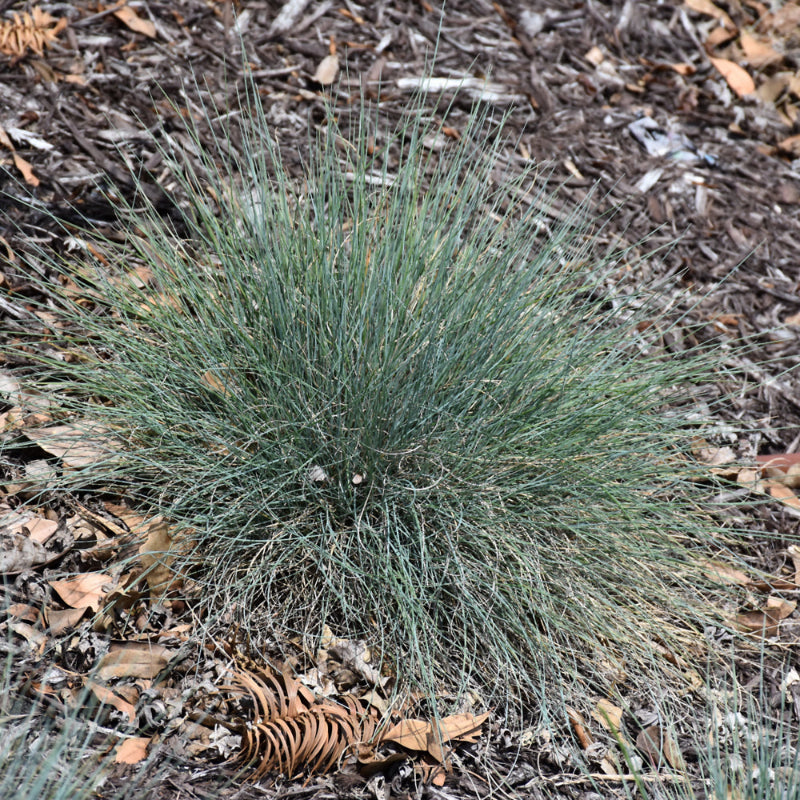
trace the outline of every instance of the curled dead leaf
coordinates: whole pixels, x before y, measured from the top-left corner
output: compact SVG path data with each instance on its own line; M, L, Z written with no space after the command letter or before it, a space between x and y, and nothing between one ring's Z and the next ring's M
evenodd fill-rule
M705 565L704 572L713 580L723 584L730 584L743 586L747 586L751 584L751 580L744 572L721 561L715 560L708 560Z
M78 470L113 458L117 452L111 438L109 429L91 420L78 420L67 424L37 429L25 429L25 436L46 452L60 459L65 470Z

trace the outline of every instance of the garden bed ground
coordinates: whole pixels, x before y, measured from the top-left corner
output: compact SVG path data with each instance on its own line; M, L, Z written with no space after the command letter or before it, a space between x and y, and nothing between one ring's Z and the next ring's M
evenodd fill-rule
M145 0L122 6L92 2L38 3L54 20L40 20L48 46L18 25L19 51L0 56L0 221L4 327L7 338L33 324L25 301L37 293L21 265L30 245L61 246L54 220L75 221L74 207L100 229L111 230L117 217L105 189L132 190L128 166L143 163L157 175L160 160L152 139L156 122L177 114L160 93L194 113L208 97L223 103L242 85L242 45L286 165L299 174L311 127L323 122L325 97L331 97L343 121L362 97L381 100L379 119L389 127L401 119L429 73L430 115L439 119L450 103L446 129L456 138L475 101L488 106L495 121L506 115L507 163L516 168L533 159L556 187L549 214L555 223L576 203L588 202L597 215L615 209L601 232L602 241L658 254L619 273L618 292L661 281L665 308L686 313L681 329L687 338L744 339L753 346L746 357L734 354L721 367L720 388L731 393L707 457L729 446L736 461L753 464L756 455L791 454L800 449L800 395L796 365L800 333L800 102L800 5L789 2L773 13L762 3L561 1L535 3L458 0L443 7L426 0L369 3L176 0L170 3ZM170 758L147 797L486 797L584 797L624 793L625 781L599 771L594 783L571 764L559 741L540 731L505 730L503 718L493 719L478 744L466 748L443 784L418 787L412 768L392 767L386 777L366 779L349 772L309 779L222 786L216 768L192 762L194 738L170 747ZM742 586L752 604L736 610L765 620L769 633L763 670L757 670L758 652L741 652L740 677L768 697L778 696L800 641L800 615L794 610L800 566L788 549L797 539L799 503L784 480L771 500L738 508L746 525L764 533L742 557L753 569L777 577L772 587ZM218 677L220 655L185 645L189 622L175 605L141 622L136 636L156 638L171 654L181 649L204 680ZM94 530L92 570L100 565L98 529L110 544L103 571L125 554L126 514L83 498L71 512ZM583 720L562 734L586 750L609 733L597 720ZM39 621L23 616L14 623L32 648L47 645ZM6 462L0 500L15 506L19 479ZM68 666L79 674L96 631L81 637ZM118 767L101 792L110 797L136 767ZM707 711L699 695L682 700L701 728ZM31 3L0 0L6 26ZM16 574L6 583L9 599L33 605L30 592L22 602ZM4 425L20 390L5 382ZM692 747L678 741L688 762ZM640 727L649 725L643 705ZM19 364L0 364L4 374Z

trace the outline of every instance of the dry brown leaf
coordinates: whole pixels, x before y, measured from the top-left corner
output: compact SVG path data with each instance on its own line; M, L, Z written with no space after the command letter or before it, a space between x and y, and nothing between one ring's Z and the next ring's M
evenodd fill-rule
M39 610L28 604L24 603L16 603L8 606L6 610L9 616L22 621L32 624L36 624L40 618L40 614Z
M75 470L95 464L108 458L115 450L108 435L110 429L90 420L79 420L68 424L37 429L26 429L24 435L48 453L60 459L66 470Z
M620 732L622 721L623 710L606 699L600 699L592 713L592 717L600 723L607 730L615 735Z
M794 612L797 606L797 601L790 601L776 597L770 597L767 601L767 608L774 613L778 620L783 620Z
M738 96L743 97L754 92L756 87L754 81L747 71L737 64L727 59L709 57L710 61L717 71L723 76L730 87Z
M114 16L124 24L131 30L137 33L140 33L151 38L156 38L156 28L152 21L142 19L129 5L124 5L114 12Z
M34 174L31 165L24 159L18 155L14 146L4 129L0 126L0 144L11 152L14 163L26 183L35 187L39 185L39 181ZM0 37L3 31L0 27ZM0 49L2 44L0 42Z
M712 3L711 0L684 0L684 4L692 10L699 13L718 19L723 26L730 29L735 29L736 27L729 15L722 9Z
M585 721L580 713L571 707L567 707L566 711L576 737L582 749L586 750L594 741L590 731L587 729Z
M99 611L106 594L103 588L113 583L113 579L107 574L91 572L82 574L72 579L50 581L49 585L54 589L65 604L73 608L90 609L95 612Z
M709 33L705 41L705 49L709 52L735 38L737 34L736 29L727 28L722 26L718 26Z
M678 62L667 65L678 74L685 77L690 76L695 74L697 70L695 66L689 63Z
M35 187L39 186L40 182L33 172L32 165L15 151L13 151L12 156L15 166L20 173L27 184Z
M110 705L123 713L128 715L130 722L134 722L136 717L135 706L120 696L115 692L109 688L92 680L86 680L85 684L102 704Z
M738 470L736 474L736 480L740 485L749 486L755 489L759 481L759 473L755 470L747 468Z
M794 157L800 157L800 135L794 135L784 139L778 143L778 149Z
M41 544L24 535L15 533L2 533L0 537L0 575L13 575L43 564L55 556L46 550Z
M800 463L794 463L784 469L767 467L765 470L767 477L784 485L790 488L800 488Z
M602 50L597 46L595 45L586 52L583 57L589 63L596 67L600 65L604 61L605 57Z
M649 757L655 765L664 758L674 769L685 770L685 763L679 748L672 736L658 725L652 725L640 732L636 740L636 746Z
M790 488L781 483L771 480L762 481L763 486L770 496L778 500L788 506L795 509L800 510L800 500Z
M29 644L31 648L37 655L41 655L44 651L47 644L47 636L41 631L32 625L26 622L13 620L6 623L8 628L12 631L23 637Z
M751 584L750 578L743 572L721 561L711 560L706 562L704 571L711 579L724 584L731 584L743 586L747 586Z
M115 763L128 764L136 764L141 762L147 755L147 749L153 737L129 737L121 742L116 749L114 759Z
M158 516L150 521L147 530L147 540L139 547L140 559L152 598L159 597L168 591L176 580L176 573L170 568L175 556L169 555L172 545L172 534L168 524L162 517Z
M110 649L99 661L97 667L97 674L101 679L106 680L113 678L132 677L148 679L152 679L167 666L170 651L162 645L146 642L126 642L111 645Z
M746 31L742 31L740 37L739 42L746 58L749 64L756 68L761 68L773 64L781 62L782 58L781 54L774 50L768 42L757 38Z
M796 601L789 601L774 597L770 597L767 601L766 608L762 610L741 613L736 616L736 624L743 631L762 635L768 639L779 635L779 622L793 613L797 605Z
M474 737L480 733L480 728L489 716L489 712L476 716L469 714L459 714L444 718L439 723L439 735L431 723L422 720L408 719L402 720L393 726L381 736L381 741L391 741L407 749L427 753L437 761L444 764L447 760L442 746L457 741L475 741Z
M736 455L732 448L727 446L721 447L705 447L700 449L697 454L698 459L704 463L713 466L719 466L723 464L728 464L736 461Z
M200 380L206 387L216 392L224 397L230 396L230 390L226 381L219 376L219 370L206 370L201 376Z
M86 613L87 608L70 608L62 610L54 609L47 610L47 620L49 632L53 635L58 635L77 626Z
M428 737L431 731L431 727L430 723L422 720L412 719L405 719L394 725L381 737L382 741L392 741L407 749L423 752L427 749Z
M765 611L751 611L737 614L735 619L737 627L744 632L762 634L767 638L772 638L778 634L778 625L779 621L775 614Z
M489 711L476 716L470 713L465 713L453 715L446 717L440 721L439 725L442 736L446 741L472 742L477 741L481 733L481 727L490 715Z
M324 86L330 85L335 81L339 71L339 60L337 54L331 54L322 59L315 72L313 78L314 81Z
M773 467L785 469L794 464L800 464L800 453L777 453L779 454L761 455L756 457L756 462L762 467Z

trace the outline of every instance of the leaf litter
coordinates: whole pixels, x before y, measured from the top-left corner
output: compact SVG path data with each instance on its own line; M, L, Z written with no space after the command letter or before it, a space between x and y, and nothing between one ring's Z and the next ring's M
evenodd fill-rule
M89 532L89 540L93 536L98 537L91 549L83 552L93 554L87 561L95 567L99 566L98 561L103 562L103 558L110 559L105 563L112 563L111 552L116 557L124 548L120 542L120 537L130 536L130 531L123 519L98 506L86 510L87 514L83 517L73 518L73 527L80 527ZM692 0L685 5L701 13L707 13L721 20L727 37L716 42L709 41L708 45L718 48L721 56L734 54L722 49L726 46L736 45L736 34L739 33L738 42L747 60L747 64L755 68L780 66L778 61L762 48L755 48L747 32L742 26L741 31L730 17L715 4L698 0ZM163 636L167 639L169 630L177 630L186 623L177 622L173 609L178 613L178 619L185 619L180 616L180 599L167 600L166 604L157 609L162 620L171 627L150 628L148 620L150 612L158 606L155 595L149 596L152 589L148 584L148 591L137 599L127 598L132 602L124 612L128 621L136 619L131 625L154 639ZM793 500L796 486L790 480L786 471L787 478L783 478L779 472L770 474L768 469L745 467L737 471L735 476L741 485L749 488L755 486L759 494L773 499L791 509L795 507ZM715 562L718 572L742 586L768 592L772 591L771 584L778 588L791 588L785 584L799 585L800 565L792 549L797 547L791 544L786 551L792 562L792 568L782 568L780 577L773 576L772 584L759 583L758 578L748 578L747 573L737 567L727 566L722 562ZM792 79L796 76L788 70L784 69L773 74L765 73L757 73L758 90L766 99L768 94L780 112L790 118L797 113L791 108L795 104L792 92ZM23 630L27 631L30 643L43 642L43 635L34 625L42 626L35 620L61 613L84 612L83 608L73 608L58 609L59 602L56 598L49 602L52 608L45 608L46 614L42 614L41 604L27 606L28 611L21 614L31 618L26 622L28 629L18 627L21 636ZM787 13L772 13L766 15L759 23L759 35L789 37L793 30ZM768 617L767 612L755 612L763 615L762 623L769 618L770 627L774 621L788 618L779 616L787 609L779 598L772 598L772 607ZM35 180L28 164L23 158L14 152L14 162L21 170L26 179ZM789 136L781 145L772 147L772 154L792 153L796 145ZM80 626L79 618L64 628L72 630ZM36 506L31 513L41 515L46 513L45 509ZM43 569L44 565L31 562L27 568ZM300 15L304 4L287 3L285 7L298 6ZM19 418L16 414L11 414L10 418L15 426ZM162 540L157 546L165 551L169 549ZM175 634L176 643L180 642L183 631ZM208 737L208 743L214 742L214 731ZM50 420L44 420L38 427L49 424ZM40 515L37 519L52 521ZM289 28L296 23L296 19L288 24ZM758 629L764 629L767 625L759 624ZM149 743L151 739L147 737L142 737ZM25 533L14 533L26 537ZM109 580L109 586L113 585L113 580ZM619 721L615 727L619 730ZM109 549L106 555L104 548ZM31 597L33 604L35 599Z

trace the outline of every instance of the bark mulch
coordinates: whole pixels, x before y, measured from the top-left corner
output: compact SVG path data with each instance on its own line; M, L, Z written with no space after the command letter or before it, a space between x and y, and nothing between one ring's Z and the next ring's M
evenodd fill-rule
M240 0L138 0L127 5L88 1L31 3L0 0L0 245L3 251L0 309L6 337L37 324L25 302L36 290L30 282L31 245L63 248L65 240L53 221L74 222L81 215L108 232L118 220L108 189L133 196L130 168L141 164L158 176L157 122L191 151L179 113L169 101L200 118L209 101L235 104L235 92L242 89L242 46L286 163L299 171L312 129L324 120L324 98L330 97L344 121L363 96L381 99L381 119L389 128L406 114L414 92L427 88L431 115L457 131L476 102L488 109L492 120L506 119L507 161L514 168L535 159L554 186L553 221L581 202L605 218L601 242L655 255L623 267L608 296L658 282L671 315L686 314L666 345L678 352L694 337L750 343L747 356L731 348L722 360L719 391L732 393L707 448L711 460L727 446L738 460L753 462L756 455L791 454L800 448L800 389L797 365L800 336L800 26L800 4L788 2L774 12L755 0L734 3L553 0L535 3L453 0L440 9L433 0L357 3L346 0ZM506 730L497 715L477 743L461 745L443 785L421 783L414 759L401 759L369 778L350 771L292 781L273 776L258 784L224 783L226 773L210 762L198 765L192 736L163 759L148 797L313 798L595 797L623 795L623 780L600 770L610 734L596 720L574 719L571 730ZM756 610L771 628L763 672L751 652L738 661L741 681L763 679L767 695L777 694L800 638L800 615L789 605L798 593L790 546L797 539L800 504L780 472L772 500L736 507L745 524L764 534L742 558L784 582L752 591ZM149 609L137 628L174 652L186 648L183 688L190 676L212 682L219 677L220 653L186 645L181 607ZM107 538L115 559L131 551L124 509L115 514L87 499L72 515L93 527L92 552ZM59 667L81 671L111 635L75 626ZM42 567L32 577L6 576L7 602L31 602L30 584L44 583ZM644 693L631 697L634 732L652 725ZM13 465L5 464L0 502L15 506ZM118 766L101 793L110 797L137 768ZM576 769L570 747L583 749L595 782ZM17 626L28 647L24 663L33 669L38 638ZM153 198L165 215L175 212L153 186ZM3 385L5 413L15 405L8 384ZM701 726L706 709L699 698L694 713ZM678 741L691 768L691 745ZM34 9L50 15L14 19ZM733 482L730 499L747 493ZM774 594L772 617L762 612Z

